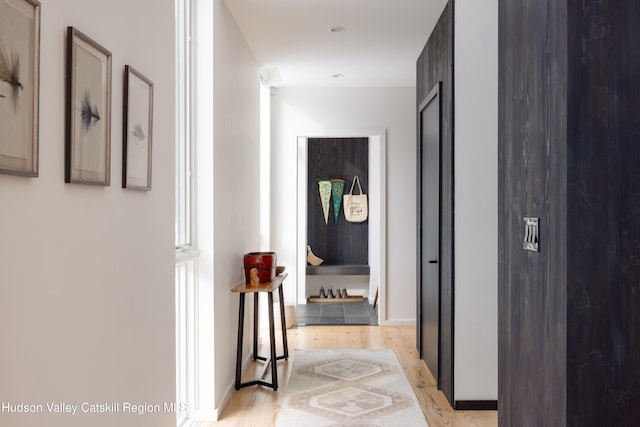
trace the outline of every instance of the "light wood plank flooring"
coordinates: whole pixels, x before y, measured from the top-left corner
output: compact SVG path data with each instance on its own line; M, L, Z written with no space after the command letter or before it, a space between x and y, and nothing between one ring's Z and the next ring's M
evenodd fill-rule
M415 343L416 327L344 326L305 326L287 330L290 353L295 349L370 349L393 348L414 389L430 427L494 427L498 424L496 411L453 411L443 394L437 390L434 379L424 362L419 359ZM234 427L262 427L274 426L279 408L278 395L284 393L291 363L282 361L278 365L279 393L263 387L249 387L234 392L228 404L222 413L219 422L203 424L203 427L223 426ZM252 372L247 372L245 376L250 377Z

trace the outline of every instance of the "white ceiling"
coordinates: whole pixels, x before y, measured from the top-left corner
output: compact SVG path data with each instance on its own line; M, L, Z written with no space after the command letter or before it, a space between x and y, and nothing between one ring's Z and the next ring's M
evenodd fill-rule
M269 69L271 86L309 86L322 87L339 86L382 87L415 86L416 61L445 5L447 0L224 0L260 66ZM332 26L343 26L346 31L335 33L329 31ZM333 74L343 74L343 78L333 78Z

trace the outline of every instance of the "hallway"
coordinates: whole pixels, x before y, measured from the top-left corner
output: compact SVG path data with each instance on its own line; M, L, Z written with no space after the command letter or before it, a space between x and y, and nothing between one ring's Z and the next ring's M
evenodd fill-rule
M288 329L289 349L376 349L389 348L394 349L399 360L404 369L425 414L430 427L497 427L497 411L453 411L441 392L437 390L434 380L423 361L419 360L415 344L416 328L407 326L396 327L347 326L308 326ZM229 401L218 422L214 423L204 423L202 427L226 426L243 427L265 427L274 426L280 404L278 398L284 394L285 386L277 393L262 387L249 387L233 392ZM290 362L279 362L279 376L285 384L288 378ZM248 377L253 372L247 372Z

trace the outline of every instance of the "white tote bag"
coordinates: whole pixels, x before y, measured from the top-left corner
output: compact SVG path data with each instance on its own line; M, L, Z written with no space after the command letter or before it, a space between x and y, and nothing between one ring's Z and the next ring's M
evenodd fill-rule
M346 220L350 222L363 222L367 220L368 214L368 208L367 195L363 193L360 182L359 177L355 176L353 180L351 188L348 194L343 194L343 209ZM357 195L353 194L354 186L357 181L360 194Z

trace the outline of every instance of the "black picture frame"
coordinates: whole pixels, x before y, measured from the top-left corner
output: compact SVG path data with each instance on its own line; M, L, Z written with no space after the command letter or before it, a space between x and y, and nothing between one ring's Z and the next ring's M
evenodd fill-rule
M130 65L125 65L124 78L123 135L123 153L122 188L147 191L151 191L152 165L153 114L153 93L154 83Z

